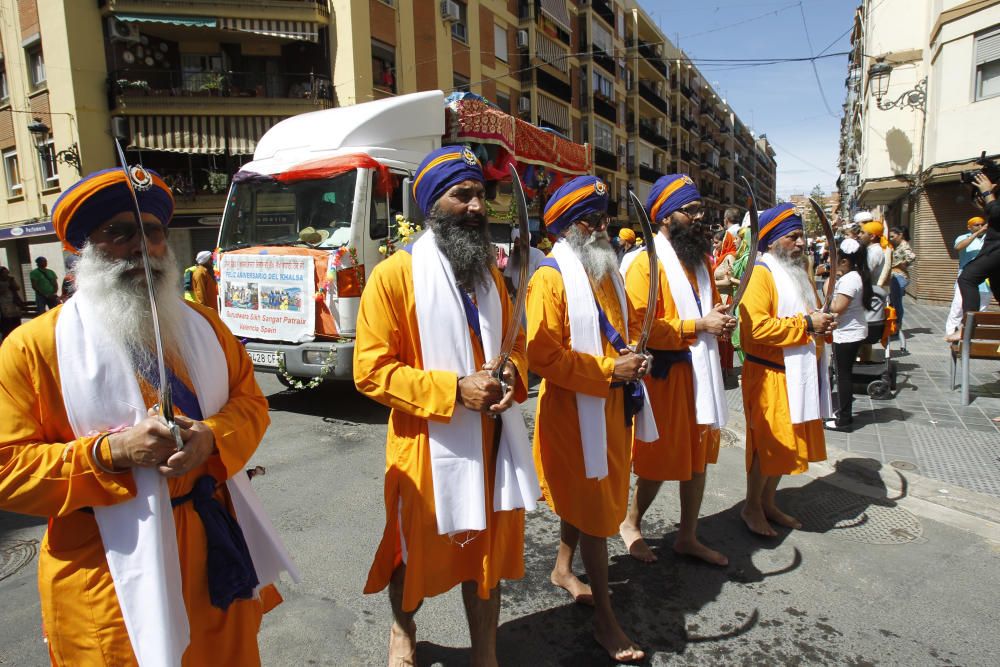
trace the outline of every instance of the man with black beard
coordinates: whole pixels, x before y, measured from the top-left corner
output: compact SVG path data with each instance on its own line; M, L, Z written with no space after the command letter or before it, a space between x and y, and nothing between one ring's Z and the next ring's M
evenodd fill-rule
M377 265L363 293L357 323L354 376L359 391L390 407L384 488L386 522L364 591L373 594L388 587L394 622L390 629L389 665L414 664L416 647L415 615L423 600L461 585L472 643L472 665L496 665L495 645L500 603L500 580L523 577L524 508L532 509L540 492L531 461L527 430L515 402L527 399L523 332L519 334L501 383L493 377L504 332L517 324L489 238L482 167L470 149L452 145L431 152L417 168L412 194L427 217L427 230L410 246Z
M730 335L737 323L721 302L709 261L712 237L710 228L703 223L704 209L699 191L688 175L676 174L661 177L652 188L646 204L651 218L659 227L654 239L657 254L660 290L654 304L649 304L650 262L645 253L633 262L626 275L626 289L640 319L651 306L658 315L647 343L654 362L645 383L654 410L659 438L651 442L637 436L633 448L633 470L638 478L629 513L619 528L629 554L647 564L658 559L642 537L641 521L664 481L679 480L681 517L673 551L721 566L728 565L728 558L698 541L696 530L705 487L707 464L717 462L721 430L728 416L718 343L719 337Z
M122 169L113 169L89 175L62 193L52 212L53 227L67 250L81 255L76 267L76 292L70 299L15 331L0 350L0 509L50 518L39 556L39 586L43 620L53 665L141 664L203 665L223 657L233 664L260 664L256 637L264 613L281 601L270 585L279 573L269 563L294 571L281 543L260 536L274 533L243 473L269 422L267 403L256 383L250 358L213 310L181 300L177 266L166 240L174 203L169 189L158 176L136 167L136 179L149 187L136 193L143 218L140 226ZM159 379L151 307L140 240L145 235L167 366L183 446L181 450L157 413Z
M807 270L803 222L792 204L782 204L761 213L758 247L760 256L739 306L740 336L745 354L742 387L747 428L746 446L747 496L741 516L751 532L768 537L777 535L771 523L794 530L801 527L799 521L776 507L776 490L782 475L806 472L809 462L825 460L826 454L822 419L832 416L828 370L829 358L823 338L836 327L835 316L820 310L820 301Z
M545 498L561 520L560 543L550 581L568 592L576 602L595 606L594 637L614 661L641 661L645 654L622 630L613 612L608 587L607 537L615 534L626 512L633 417L643 428L652 428L651 410L635 383L647 371L648 359L627 349L630 334L636 336L639 325L622 286L616 255L606 231L607 185L595 176L580 176L564 184L551 196L543 214L547 231L561 237L531 281L527 299L528 353L531 369L543 378L538 398L534 455ZM585 585L572 571L573 557L578 543L589 582Z

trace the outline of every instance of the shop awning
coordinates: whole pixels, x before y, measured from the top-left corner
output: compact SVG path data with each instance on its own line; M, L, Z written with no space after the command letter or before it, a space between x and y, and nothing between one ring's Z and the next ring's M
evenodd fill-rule
M267 36L301 41L318 42L318 36L319 24L313 22L260 19L218 18L218 27L224 30L247 32Z
M566 0L541 0L541 11L566 31L571 33L569 13Z
M878 180L867 180L862 183L859 194L859 202L865 206L881 205L891 203L909 191L912 187L911 181L897 176Z
M146 150L199 154L253 155L258 140L264 133L284 117L274 116L187 116L149 115L128 117L132 142L130 147Z
M213 18L187 17L182 17L162 15L128 14L116 13L113 16L118 20L126 22L151 23L172 25L186 27L217 28L217 21Z

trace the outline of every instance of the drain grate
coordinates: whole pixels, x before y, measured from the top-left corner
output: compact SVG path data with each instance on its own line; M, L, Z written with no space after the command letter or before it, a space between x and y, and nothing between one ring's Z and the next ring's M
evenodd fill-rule
M976 492L1000 496L1000 440L995 433L984 433L968 431L963 429L907 424L906 430L916 454L921 474L930 478L951 483Z
M922 536L922 525L912 513L890 501L875 499L823 484L829 488L819 490L811 486L797 492L792 503L792 514L802 522L804 531L827 533L846 539L869 544L903 544L911 542Z
M0 544L0 581L14 574L30 563L36 555L38 550L38 541L33 539Z
M740 436L735 432L726 428L722 428L720 432L720 446L730 448L740 448Z

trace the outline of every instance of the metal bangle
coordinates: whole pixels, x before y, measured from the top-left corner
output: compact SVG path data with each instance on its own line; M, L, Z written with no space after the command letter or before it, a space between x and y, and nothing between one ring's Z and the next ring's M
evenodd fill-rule
M108 432L105 432L98 436L95 440L91 450L91 454L92 460L95 466L105 473L114 475L123 474L128 470L116 470L108 468L100 461L99 454L99 449L102 442L112 434Z

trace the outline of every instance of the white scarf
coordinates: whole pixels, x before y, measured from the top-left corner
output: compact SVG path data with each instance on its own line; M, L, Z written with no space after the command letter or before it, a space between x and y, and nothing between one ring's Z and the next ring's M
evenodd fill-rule
M559 267L565 291L570 329L570 342L573 350L599 357L604 357L604 351L595 295L586 271L576 254L565 239L560 239L553 248L552 255ZM576 399L586 476L589 479L602 479L608 475L607 449L607 427L605 413L605 399L576 392ZM643 390L644 407L635 416L635 438L651 443L659 438L647 391ZM628 342L628 312L624 288L619 275L612 272L611 276L618 299L625 328L623 339Z
M642 246L638 246L625 253L622 258L619 271L623 279L626 277L628 270L637 257L646 250Z
M810 335L807 344L782 348L785 368L786 390L788 397L791 422L797 424L833 417L832 400L828 372L830 361L829 346L824 345L821 359L817 362L815 341ZM785 269L779 260L770 253L765 253L760 260L771 270L778 295L777 316L784 318L810 313L819 306L818 298L811 304L806 303L799 287Z
M456 403L451 421L447 423L428 421L432 476L438 533L450 535L486 529L484 468L481 414ZM412 246L412 265L415 307L424 369L456 372L460 377L477 372L465 309L450 264L437 247L433 231L429 229ZM540 489L532 457L528 435L519 404L515 404L501 415L502 431L497 460L493 505L494 511L535 508ZM486 360L494 359L499 353L504 331L500 296L492 276L475 291Z
M173 512L166 479L153 468L132 468L137 494L131 500L94 510L118 600L137 661L141 667L178 667L189 642L189 623L184 604ZM118 346L108 345L104 325L83 296L78 294L64 305L56 324L56 341L62 396L71 427L77 437L141 421L147 413L132 363ZM258 589L277 580L283 569L298 583L299 574L242 470L226 483L260 583ZM184 310L184 346L182 351L203 415L217 414L229 400L228 365L213 328L198 312L187 306Z
M707 332L701 332L696 335L696 342L689 347L692 357L693 384L696 400L696 419L698 424L719 428L723 427L728 419L728 408L721 370L721 363L717 337ZM704 262L698 265L695 275L698 286L700 305L695 296L683 267L669 239L660 232L654 236L657 255L664 268L672 297L682 320L697 319L714 306L712 286L714 281L710 278Z

